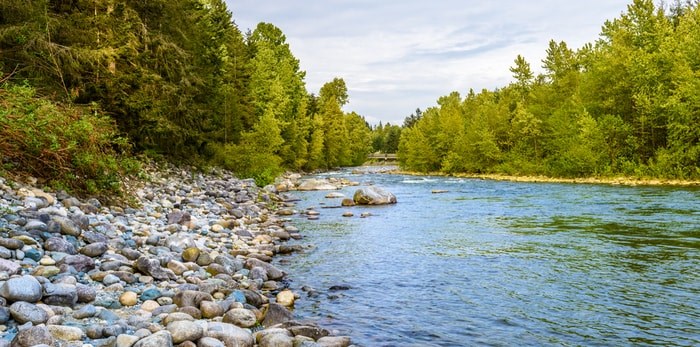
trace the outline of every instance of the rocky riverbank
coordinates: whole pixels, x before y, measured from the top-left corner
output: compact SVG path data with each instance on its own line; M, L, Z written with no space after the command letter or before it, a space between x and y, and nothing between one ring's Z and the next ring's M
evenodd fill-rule
M286 273L269 262L277 254L300 251L303 247L286 245L285 240L302 237L299 231L275 212L278 207L290 207L289 198L273 189L260 189L250 180L239 180L224 170L203 174L177 168L148 166L143 170L147 178L131 189L129 198L135 207L108 206L95 199L81 200L61 192L51 193L0 178L0 346L115 346L119 347L176 346L350 346L350 337L332 335L329 331L310 322L295 321L291 307L298 296L286 288Z

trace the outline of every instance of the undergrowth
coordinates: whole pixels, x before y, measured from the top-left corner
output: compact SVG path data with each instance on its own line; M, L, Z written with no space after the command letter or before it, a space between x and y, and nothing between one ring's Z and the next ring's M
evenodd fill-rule
M41 180L46 185L54 189L61 189L80 195L112 195L120 193L120 175L137 173L141 165L138 161L129 157L130 145L126 138L119 136L117 128L112 119L102 114L96 105L85 106L63 105L37 96L35 89L27 85L4 83L0 87L0 175L15 176L29 175Z

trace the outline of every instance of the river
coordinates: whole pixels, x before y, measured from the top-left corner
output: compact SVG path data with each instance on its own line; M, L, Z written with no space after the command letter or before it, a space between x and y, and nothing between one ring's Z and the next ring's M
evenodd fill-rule
M317 221L297 216L292 221L306 237L296 243L315 246L304 252L279 259L292 280L291 288L302 296L295 305L295 314L352 337L358 346L580 346L679 346L700 345L700 190L695 188L639 187L582 184L522 183L439 177L417 177L366 173L352 174L349 170L324 174L319 177L335 176L382 187L397 195L398 204L378 207L323 208L340 205L339 199L325 199L326 192L296 192L298 211L313 207L321 213ZM358 187L345 187L340 192L350 197ZM354 217L341 217L346 210L355 213ZM333 286L346 286L346 290L329 290ZM359 218L362 212L372 213L371 217ZM310 286L317 295L306 296ZM439 195L432 190L447 190Z

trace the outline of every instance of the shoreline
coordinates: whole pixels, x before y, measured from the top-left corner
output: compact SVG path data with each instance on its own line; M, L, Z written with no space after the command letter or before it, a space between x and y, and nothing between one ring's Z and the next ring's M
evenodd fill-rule
M390 174L416 176L434 176L445 177L466 178L487 180L532 183L558 183L581 184L593 184L623 186L648 186L661 187L665 186L672 187L700 187L700 181L669 179L646 179L626 177L595 177L573 178L557 178L545 176L524 176L497 174L468 174L464 173L458 174L447 174L438 172L422 173L418 172L401 170L393 170L381 171L385 174Z
M351 337L338 336L313 321L298 321L293 310L294 302L300 295L288 289L286 272L272 263L279 256L303 251L304 247L288 244L289 239L303 239L302 233L279 212L289 203L284 194L257 187L252 180L238 179L228 171L217 169L207 174L190 168L167 164L143 166L147 177L129 182L128 195L139 207L111 206L93 198L82 200L62 192L48 191L0 178L0 346L21 346L87 343L93 346L166 346L182 345L229 346L269 346L311 343L320 346L350 346Z

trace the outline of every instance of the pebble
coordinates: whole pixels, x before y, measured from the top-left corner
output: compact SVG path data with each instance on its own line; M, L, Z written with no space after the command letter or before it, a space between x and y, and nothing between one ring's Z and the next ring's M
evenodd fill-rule
M295 300L295 296L293 292L292 291L287 289L282 291L277 294L276 298L276 302L281 305L286 307L290 307L294 305Z
M129 291L122 293L119 298L119 302L124 306L133 306L137 304L138 300L138 295L134 292Z
M178 344L187 341L195 341L201 338L204 334L204 330L202 326L196 322L183 320L184 321L175 321L167 325L167 329L170 333L172 338L172 343Z
M137 208L113 206L97 199L78 199L63 192L51 193L18 183L16 188L7 187L0 177L0 209L5 212L0 217L0 332L14 334L11 344L18 347L39 345L144 347L155 346L253 346L256 342L250 329L266 331L276 329L260 346L314 343L328 335L326 330L314 325L302 326L290 323L290 328L270 328L293 319L290 309L297 297L292 291L283 290L275 295L270 293L286 287L285 271L270 262L276 254L287 254L304 250L301 246L284 244L286 240L302 238L301 231L280 216L295 213L292 197L257 188L252 180L237 180L231 173L218 169L209 174L162 165L144 164L143 174L149 179L129 186L129 194ZM306 217L316 218L320 212L309 210L302 212ZM270 201L280 202L278 211L270 207ZM0 339L0 347L10 342Z

